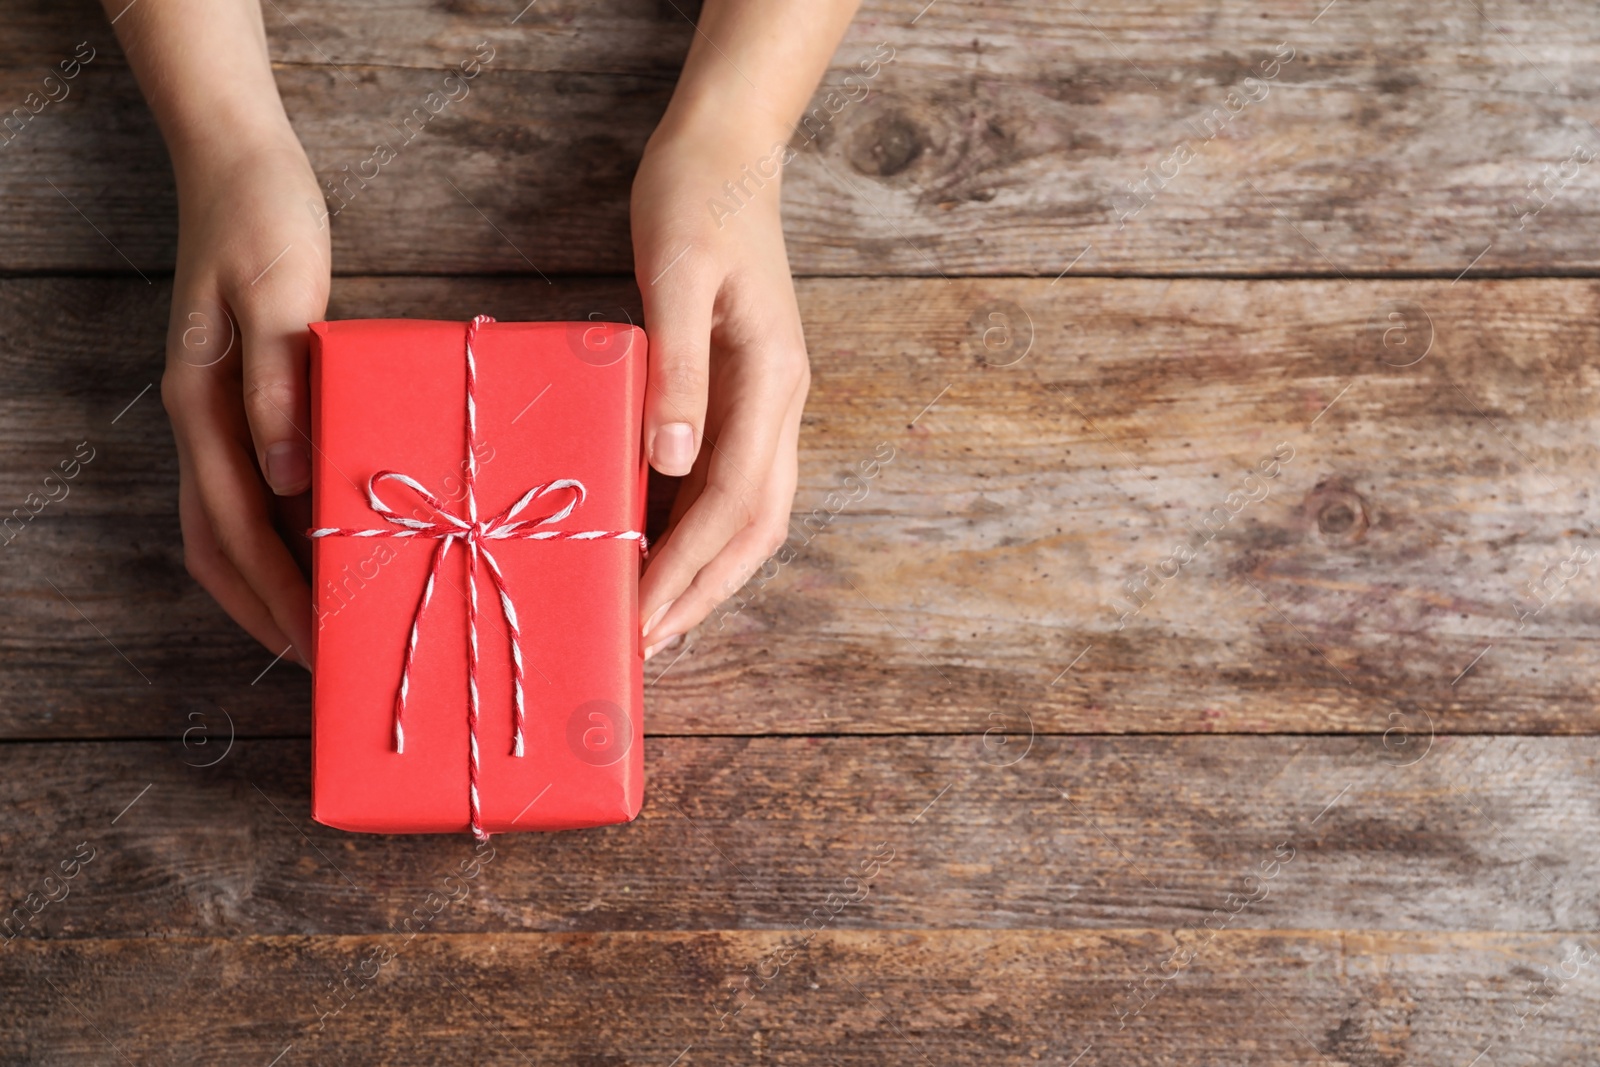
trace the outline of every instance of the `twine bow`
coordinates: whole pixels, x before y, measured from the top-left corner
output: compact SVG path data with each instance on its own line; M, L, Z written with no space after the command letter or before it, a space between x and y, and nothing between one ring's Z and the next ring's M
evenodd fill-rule
M490 519L479 520L476 487L476 363L472 345L480 326L494 322L489 316L476 316L466 331L466 428L465 517L456 514L413 477L386 469L371 476L366 489L369 506L392 526L380 528L318 528L308 532L312 538L339 536L437 539L428 575L411 625L393 711L393 741L397 755L405 752L404 715L420 625L445 559L458 540L467 551L469 657L468 662L469 816L473 834L484 840L478 786L480 764L477 731L479 715L478 566L482 557L508 625L514 687L512 756L524 756L525 680L519 621L501 569L489 547L490 541L507 540L634 540L643 552L647 543L641 531L561 531L542 528L566 520L587 498L587 489L577 479L559 479L530 488L520 499ZM379 485L390 480L412 489L439 518L435 522L398 514L378 493ZM537 517L518 517L535 501L556 493L570 493L563 507Z

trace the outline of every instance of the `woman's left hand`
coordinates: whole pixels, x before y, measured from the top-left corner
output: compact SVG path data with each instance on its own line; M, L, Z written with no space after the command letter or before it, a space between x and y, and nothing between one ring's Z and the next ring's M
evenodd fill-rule
M690 122L663 122L645 152L632 189L632 225L635 265L650 346L643 436L650 464L662 474L683 477L666 533L653 549L640 589L641 623L647 658L672 638L686 633L739 588L784 542L796 484L798 432L809 383L809 363L782 234L779 199L780 170L790 151L780 142L728 134L727 124Z

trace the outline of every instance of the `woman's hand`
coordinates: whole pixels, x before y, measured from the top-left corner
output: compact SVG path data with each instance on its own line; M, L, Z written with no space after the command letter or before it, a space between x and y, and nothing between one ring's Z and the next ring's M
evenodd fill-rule
M103 0L112 24L166 141L178 185L179 244L161 395L174 427L180 466L180 514L187 568L233 618L270 650L310 666L312 626L310 592L289 545L274 525L299 532L307 526L310 455L306 325L324 317L330 277L329 233L317 181L288 121L274 83L259 0L165 0L155 5Z
M643 434L650 464L663 475L684 476L664 538L654 548L640 587L641 622L647 659L668 640L685 633L736 591L784 541L796 484L798 430L809 381L807 354L784 245L779 210L779 176L787 151L778 139L734 135L669 116L648 145L632 189L632 227L636 271L651 346Z
M785 145L860 1L856 0L706 0L673 98L646 151L635 179L631 206L635 265L651 347L643 434L650 463L663 474L684 476L665 536L653 552L640 586L641 623L646 657L704 619L714 607L739 589L759 564L783 544L796 483L798 430L809 381L809 366L782 235L779 198L781 167L792 157Z
M318 185L304 153L286 121L241 147L232 143L178 164L179 243L162 394L176 437L180 473L179 502L186 568L234 619L273 653L310 665L312 612L309 588L279 527L290 528L293 521L274 521L285 505L301 514L293 538L308 524L304 506L311 479L306 325L324 318L330 279L329 238Z

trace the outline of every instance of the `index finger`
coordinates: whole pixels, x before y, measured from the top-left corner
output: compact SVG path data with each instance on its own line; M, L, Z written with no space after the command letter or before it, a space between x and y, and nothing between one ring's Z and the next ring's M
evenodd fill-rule
M650 630L665 620L654 616L688 589L699 572L757 518L763 490L758 480L768 477L781 437L782 414L775 418L769 414L772 403L764 400L753 403L740 403L714 440L708 436L706 443L704 486L656 550L642 580L640 596L641 615Z
M286 635L303 661L311 664L311 612L310 589L282 538L276 532L267 505L267 492L248 444L248 430L239 424L237 404L230 419L227 392L238 386L232 378L206 379L202 370L180 368L172 389L175 430L183 439L193 470L196 495L217 547L267 609L273 625Z

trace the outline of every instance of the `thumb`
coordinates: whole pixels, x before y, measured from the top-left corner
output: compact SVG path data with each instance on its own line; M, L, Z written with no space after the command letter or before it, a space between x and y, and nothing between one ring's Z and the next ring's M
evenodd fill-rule
M690 262L677 262L662 270L653 282L641 277L641 291L649 349L648 383L644 416L644 445L651 465L664 476L685 476L691 471L702 442L706 409L709 369L709 346L714 288L697 277Z
M260 469L274 493L284 497L308 490L311 477L307 323L323 318L327 296L296 291L299 286L287 285L241 295L237 308L243 346L243 385L245 409ZM267 286L264 279L257 290Z

